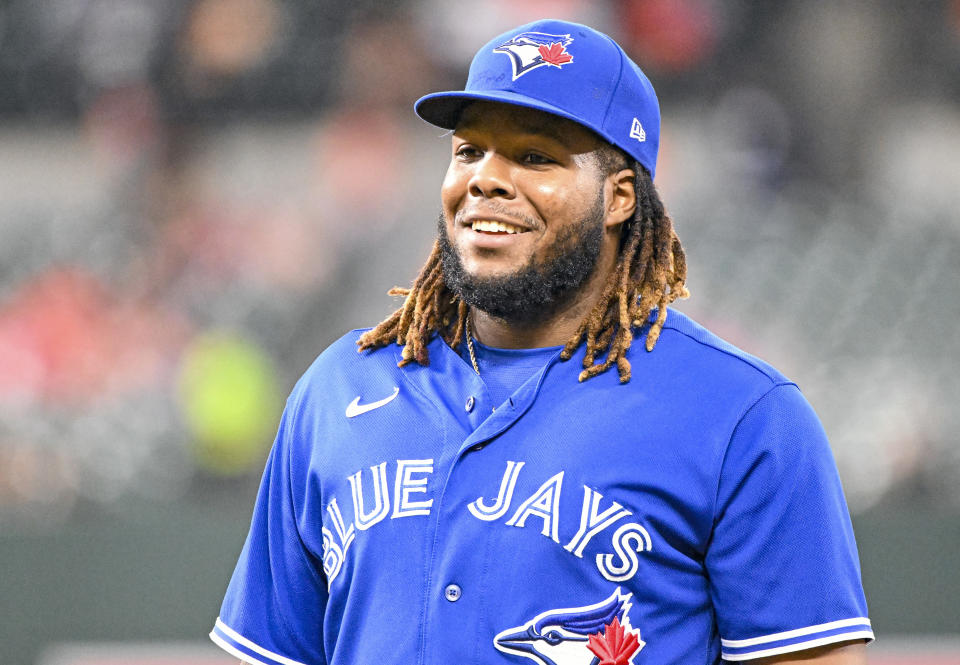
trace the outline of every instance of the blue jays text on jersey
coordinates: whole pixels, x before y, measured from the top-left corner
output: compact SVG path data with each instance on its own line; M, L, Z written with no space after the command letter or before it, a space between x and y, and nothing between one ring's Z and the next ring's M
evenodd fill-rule
M372 499L364 500L363 471L359 470L348 477L351 492L353 519L346 523L336 497L326 507L333 529L322 527L323 539L322 562L328 586L336 579L359 531L366 531L383 520L417 516L429 517L434 498L427 493L428 476L434 472L434 459L401 460L395 462L395 480L388 482L387 461L369 467L369 479L372 484ZM609 545L613 553L596 553L596 569L611 582L628 580L639 568L638 554L651 550L652 542L649 533L641 524L623 520L632 514L617 501L604 501L603 494L587 485L582 485L583 501L579 514L565 525L572 536L561 547L575 556L582 557L584 549L594 536L618 522L622 522L612 535ZM560 545L560 496L565 472L561 471L546 480L512 511L516 481L526 462L508 460L502 478L490 488L490 500L481 495L464 508L478 520L522 528L526 527L528 520L539 525L540 533ZM394 489L391 510L391 483ZM365 501L372 501L372 507L365 506ZM418 500L413 495L426 495Z
M745 660L851 639L871 639L852 530L831 453L819 422L795 385L767 365L720 340L682 315L671 310L655 351L647 354L638 340L630 353L634 379L622 386L614 372L577 383L583 349L566 363L556 357L501 404L492 404L481 377L438 337L430 344L430 366L398 366L400 346L357 355L352 332L325 351L293 389L265 472L247 539L211 637L243 660L273 665L369 663L536 663L540 665L679 664Z

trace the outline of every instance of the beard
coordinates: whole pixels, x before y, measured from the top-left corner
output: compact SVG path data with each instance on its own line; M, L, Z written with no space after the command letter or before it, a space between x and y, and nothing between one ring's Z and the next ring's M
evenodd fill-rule
M465 271L460 255L448 236L445 214L441 212L438 223L438 236L444 281L448 289L469 305L510 323L522 325L537 322L557 311L572 298L595 270L601 250L604 232L603 213L603 192L586 218L562 231L542 258L532 256L528 262L512 273L488 277L478 277Z

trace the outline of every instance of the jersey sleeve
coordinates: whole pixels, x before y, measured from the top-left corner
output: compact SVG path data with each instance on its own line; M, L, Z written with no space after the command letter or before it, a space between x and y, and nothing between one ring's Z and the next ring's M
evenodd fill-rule
M305 454L297 454L297 442L294 433L291 399L288 403L260 485L250 529L224 598L220 612L210 636L215 643L233 655L247 662L266 665L321 665L326 663L323 647L323 618L327 602L327 589L321 562L304 541L299 525L309 523L305 510L307 458Z
M814 412L794 384L778 384L754 403L737 425L722 462L716 504L713 535L706 556L706 567L721 640L722 657L728 661L741 661L796 651L847 640L874 639L862 587L858 556L849 515L836 467L824 432Z

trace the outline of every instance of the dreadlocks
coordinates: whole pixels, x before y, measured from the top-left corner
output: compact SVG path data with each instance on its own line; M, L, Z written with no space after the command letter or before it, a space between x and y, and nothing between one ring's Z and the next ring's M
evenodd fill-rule
M636 209L633 218L623 223L617 263L606 282L600 299L561 351L561 360L569 360L585 339L586 349L580 382L597 375L616 365L621 383L629 382L632 368L626 356L634 338L634 328L646 333L646 351L652 351L658 339L667 315L667 306L679 298L687 298L685 253L646 168L608 143L594 153L603 176L628 167L633 169ZM373 329L363 334L357 342L359 352L393 343L403 346L401 366L414 362L424 365L429 363L427 346L433 334L439 334L446 343L456 349L464 338L469 306L448 289L443 274L439 239L410 289L395 287L387 293L406 297L403 305ZM656 318L651 320L655 308Z

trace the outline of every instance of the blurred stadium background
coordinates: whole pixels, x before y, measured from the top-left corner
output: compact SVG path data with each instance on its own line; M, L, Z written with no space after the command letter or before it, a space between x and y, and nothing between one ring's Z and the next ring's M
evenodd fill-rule
M615 35L645 69L660 93L664 123L658 183L690 256L692 298L680 308L795 378L821 415L834 447L855 522L871 616L880 639L871 650L874 663L958 664L960 619L960 216L960 1L550 0L407 0L0 0L0 664L229 663L205 640L245 534L259 476L286 393L317 353L349 328L374 324L395 305L384 291L412 279L430 245L449 140L414 116L411 103L424 92L462 85L471 54L492 34L529 19L551 16L588 22Z

